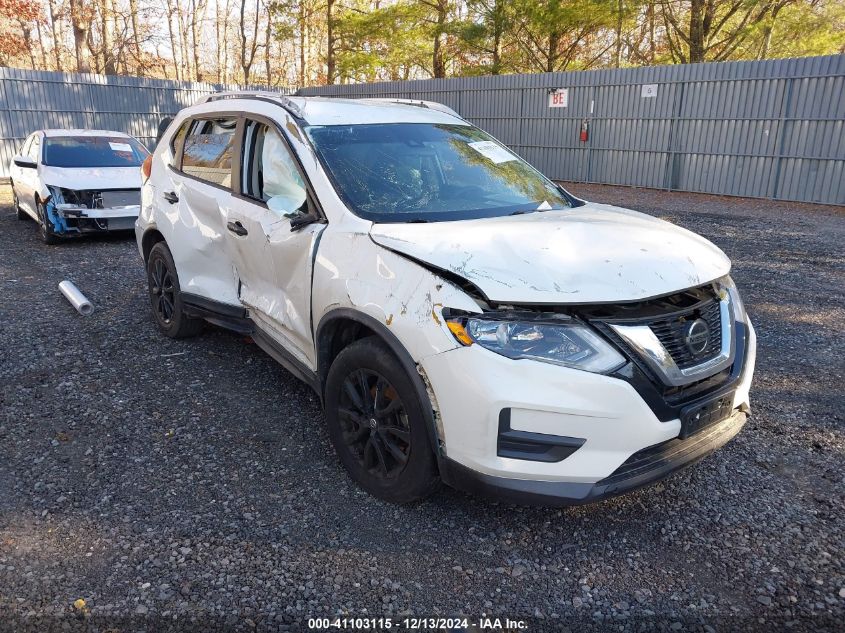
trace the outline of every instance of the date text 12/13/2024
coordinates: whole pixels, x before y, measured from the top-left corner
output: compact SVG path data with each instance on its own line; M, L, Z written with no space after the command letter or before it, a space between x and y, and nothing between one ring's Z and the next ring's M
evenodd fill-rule
M409 617L395 618L373 617L355 617L345 616L338 617L308 618L308 629L315 630L330 630L334 629L349 630L369 630L422 631L435 630L458 631L462 630L473 631L525 631L529 629L525 620L495 617L461 618L426 617Z

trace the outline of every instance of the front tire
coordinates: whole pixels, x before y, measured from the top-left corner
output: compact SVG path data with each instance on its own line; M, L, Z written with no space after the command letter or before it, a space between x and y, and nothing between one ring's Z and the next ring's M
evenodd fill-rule
M13 206L18 220L25 220L29 219L29 215L24 211L20 205L18 197L13 182L11 185L13 197Z
M330 368L326 384L326 415L329 435L340 460L352 479L373 496L394 503L410 503L431 495L439 485L438 471L421 402L411 378L387 346L378 337L368 337L355 342L340 352Z
M42 201L36 198L36 209L39 220L41 238L44 244L49 245L54 245L58 243L60 239L54 232L51 224L47 216L46 208Z
M151 250L147 262L147 272L150 302L156 324L161 332L166 336L172 338L185 338L197 335L203 329L203 320L192 318L185 314L176 267L169 249L164 242L157 242Z

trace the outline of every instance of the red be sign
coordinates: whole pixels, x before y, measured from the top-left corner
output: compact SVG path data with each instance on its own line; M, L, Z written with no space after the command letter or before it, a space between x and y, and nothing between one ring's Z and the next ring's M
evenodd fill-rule
M550 91L549 94L548 107L551 108L568 107L568 88L560 88Z

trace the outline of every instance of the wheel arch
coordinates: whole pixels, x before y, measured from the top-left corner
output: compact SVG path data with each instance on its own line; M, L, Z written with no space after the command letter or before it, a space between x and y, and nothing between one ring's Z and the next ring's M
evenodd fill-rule
M429 433L432 448L439 460L442 452L436 420L437 412L426 384L415 361L402 343L383 323L373 317L350 308L336 308L323 316L318 325L315 336L317 368L318 376L324 393L330 367L337 355L346 347L355 341L368 336L376 336L390 349L410 378L422 407L422 411ZM322 399L325 403L325 392Z
M162 233L157 228L151 227L145 231L141 239L141 247L144 263L148 262L149 255L152 249L157 243L166 241Z

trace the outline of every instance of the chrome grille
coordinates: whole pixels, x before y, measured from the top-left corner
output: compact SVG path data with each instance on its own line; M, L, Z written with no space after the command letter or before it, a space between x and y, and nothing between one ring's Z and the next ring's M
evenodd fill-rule
M714 299L684 314L674 316L670 319L649 322L648 325L680 369L686 369L697 365L718 355L721 349L721 320L719 303ZM687 328L690 322L700 318L707 323L709 330L709 336L705 347L700 353L694 354L686 343L685 338Z

